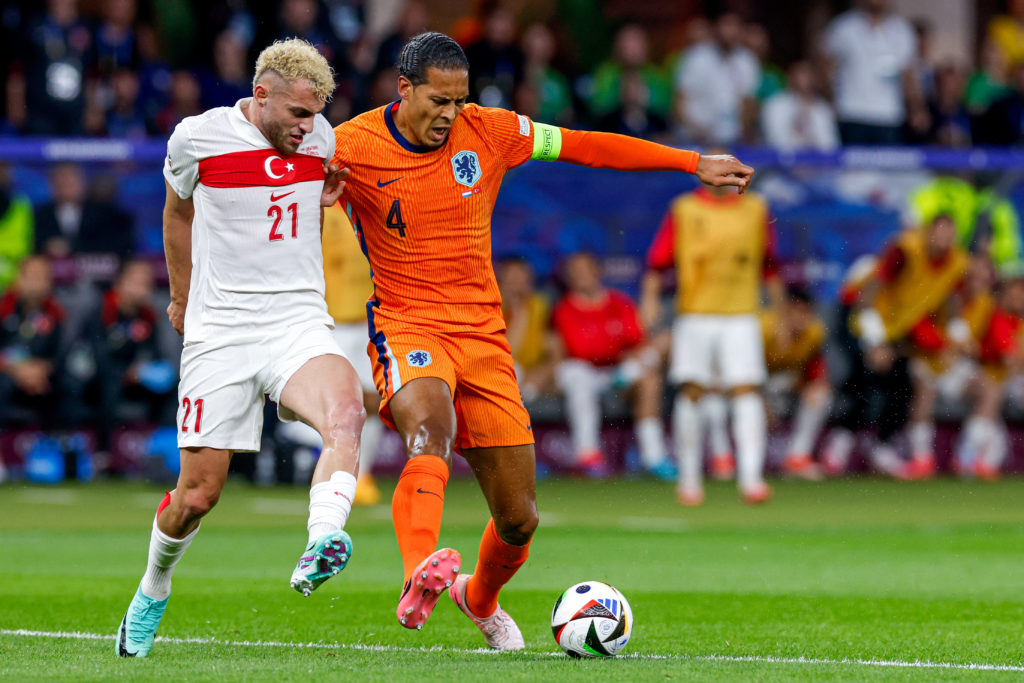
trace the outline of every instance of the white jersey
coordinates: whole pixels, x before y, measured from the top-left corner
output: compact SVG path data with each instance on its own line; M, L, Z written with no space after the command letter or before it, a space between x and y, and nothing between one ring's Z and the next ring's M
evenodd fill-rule
M216 108L179 122L169 140L163 176L181 199L193 198L195 211L192 229L192 272L184 325L184 342L189 343L233 336L252 336L300 325L322 324L334 326L325 303L320 218L320 199L324 178L322 162L333 157L336 137L324 116L315 115L313 131L306 136L294 155L283 156L242 113L240 100L235 106Z

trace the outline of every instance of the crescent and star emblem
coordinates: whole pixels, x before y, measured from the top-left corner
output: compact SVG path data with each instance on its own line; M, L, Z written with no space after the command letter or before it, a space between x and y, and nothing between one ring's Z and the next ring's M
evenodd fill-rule
M290 162L286 162L285 173L275 174L272 169L272 162L275 160L285 161L281 157L274 155L266 158L264 166L265 170L268 177L272 179L281 179L285 174L294 170L294 165Z

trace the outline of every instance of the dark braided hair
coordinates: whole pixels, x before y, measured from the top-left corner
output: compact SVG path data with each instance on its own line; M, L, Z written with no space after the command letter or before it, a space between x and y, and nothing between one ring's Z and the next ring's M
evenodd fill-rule
M427 70L432 67L441 70L469 70L469 63L460 45L450 37L440 32L425 32L412 37L403 47L398 57L397 66L398 75L406 77L415 87L427 81Z

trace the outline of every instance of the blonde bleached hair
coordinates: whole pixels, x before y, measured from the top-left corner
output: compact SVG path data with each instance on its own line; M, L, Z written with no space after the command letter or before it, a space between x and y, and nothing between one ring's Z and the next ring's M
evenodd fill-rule
M289 83L302 79L307 80L318 98L324 102L330 102L335 89L334 72L324 56L310 43L298 37L285 40L278 40L263 50L257 58L255 74L253 81L254 88L264 74L271 70Z

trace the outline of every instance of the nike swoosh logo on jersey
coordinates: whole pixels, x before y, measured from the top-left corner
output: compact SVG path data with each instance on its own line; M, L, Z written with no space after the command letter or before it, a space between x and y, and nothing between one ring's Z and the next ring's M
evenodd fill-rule
M393 183L398 181L398 180L402 179L401 175L400 177L384 182L378 178L377 184L378 188L382 188Z
M290 191L277 196L273 193L271 193L270 200L271 202L275 202L294 193L294 191Z
M442 498L442 497L439 493L423 490L422 488L418 488L417 493L434 495L440 498Z

